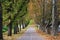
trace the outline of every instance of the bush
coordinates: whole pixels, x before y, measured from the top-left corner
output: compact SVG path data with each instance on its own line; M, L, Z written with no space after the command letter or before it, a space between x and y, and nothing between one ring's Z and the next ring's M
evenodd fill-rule
M7 26L3 26L3 27L2 31L5 32L9 29L8 28Z

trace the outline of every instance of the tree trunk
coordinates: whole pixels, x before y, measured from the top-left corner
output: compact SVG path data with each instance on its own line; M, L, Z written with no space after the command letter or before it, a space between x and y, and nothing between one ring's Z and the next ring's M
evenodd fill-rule
M45 31L45 25L44 27L45 23L45 0L44 0L42 4L43 5L42 8L42 12L43 10L42 14L43 18L42 16L42 26L44 33Z
M22 19L22 27L24 30L24 24Z
M9 23L8 32L8 36L12 36L12 22Z
M3 27L2 22L2 4L0 2L0 40L3 40L2 28Z
M15 27L14 28L14 34L18 34L16 33L19 32L18 24L16 23Z
M17 25L15 25L14 30L14 34L17 34Z
M52 34L53 36L57 35L57 34L58 30L57 32L58 28L58 16L56 4L57 0L52 0L52 5L53 3L52 10Z
M20 32L21 30L21 23L20 25Z
M51 34L51 25L53 24L48 23L46 26L46 32L47 34Z
M19 32L19 28L17 23L17 32Z

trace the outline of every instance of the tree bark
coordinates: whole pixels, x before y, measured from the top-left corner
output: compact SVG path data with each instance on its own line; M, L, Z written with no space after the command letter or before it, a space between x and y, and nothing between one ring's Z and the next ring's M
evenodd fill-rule
M14 30L14 34L17 34L17 26L15 24Z
M22 19L22 27L24 30L24 23Z
M2 4L0 2L0 40L3 40L2 28L3 27L2 22Z
M17 32L19 32L19 28L17 23Z
M58 16L56 4L57 0L52 0L52 5L53 3L52 10L52 34L53 36L57 35L57 34L58 30L57 32L58 28Z
M21 30L21 23L20 25L20 32Z
M14 34L18 34L16 33L19 32L18 24L16 23L15 27L14 28Z
M45 23L45 0L43 0L42 3L42 24L43 32L45 32L45 25L44 27Z
M8 32L8 36L12 36L12 22L9 23Z

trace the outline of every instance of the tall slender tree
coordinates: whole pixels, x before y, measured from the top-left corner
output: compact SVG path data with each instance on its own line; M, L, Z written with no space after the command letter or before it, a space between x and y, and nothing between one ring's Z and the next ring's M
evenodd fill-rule
M52 5L53 3L52 8L52 35L55 35L53 36L57 35L58 25L58 17L57 8L56 4L57 0L52 0Z
M42 21L43 31L45 31L45 26L44 28L45 22L45 0L42 0Z

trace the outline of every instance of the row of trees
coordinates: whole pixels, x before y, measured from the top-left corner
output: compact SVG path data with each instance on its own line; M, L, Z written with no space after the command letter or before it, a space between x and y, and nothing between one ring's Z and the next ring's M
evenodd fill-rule
M35 17L34 18L35 21L38 26L39 24L39 27L42 31L52 35L57 35L59 22L59 10L58 12L59 6L59 0L58 1L56 0L33 0L32 2L34 6L32 7L35 9L33 9Z
M8 26L8 36L12 36L12 28L14 28L14 34L17 34L17 32L21 31L21 27L22 25L23 29L28 25L30 20L29 17L28 11L27 7L28 7L29 0L23 0L25 1L21 0L0 0L0 40L3 40L3 36L2 32L3 34L2 30L3 26ZM20 30L19 31L19 29L20 29Z

